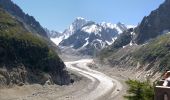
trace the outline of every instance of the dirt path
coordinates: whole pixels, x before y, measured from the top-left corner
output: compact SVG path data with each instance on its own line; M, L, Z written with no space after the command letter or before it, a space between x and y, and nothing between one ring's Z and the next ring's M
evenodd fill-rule
M118 81L109 77L102 73L91 69L88 66L87 68L87 64L92 62L92 60L90 59L83 59L83 60L68 62L65 63L68 69L76 71L80 74L86 77L91 80L91 83L87 85L88 86L81 91L78 92L81 94L83 95L74 94L76 95L70 95L74 98L68 100L106 100L117 95L121 90L122 88L122 84Z
M26 85L22 87L16 87L8 89L0 89L0 100L115 100L112 98L116 98L120 96L119 94L123 91L123 87L121 83L118 81L116 80L120 78L114 77L116 78L111 78L108 76L98 71L90 69L91 68L87 67L87 64L92 62L92 60L90 59L85 59L81 60L68 62L65 62L66 65L68 69L76 72L80 74L85 77L80 81L76 82L73 84L68 86L46 85L42 86L37 84L31 85ZM119 99L114 99L117 100Z

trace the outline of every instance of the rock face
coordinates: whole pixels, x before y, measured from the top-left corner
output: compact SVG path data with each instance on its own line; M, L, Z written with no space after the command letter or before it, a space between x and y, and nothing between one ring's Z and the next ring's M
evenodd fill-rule
M13 17L8 13L2 9L0 9L0 86L8 86L16 84L19 85L35 83L45 84L47 82L45 81L50 81L53 85L53 83L62 85L63 84L69 84L70 82L70 77L68 73L65 69L65 66L61 59L60 59L55 51L48 46L45 40L32 33L31 33L24 27L22 23Z
M115 45L119 44L119 47L123 47L131 43L136 44L143 44L159 36L169 32L170 30L170 1L168 0L166 0L164 3L159 6L159 8L151 12L152 13L148 16L145 16L141 22L137 27L132 30L134 31L128 31L130 32L126 31L122 34L124 35L120 35L116 41L116 42L111 45L113 49L114 47L115 49ZM127 39L127 40L123 37L128 36ZM124 38L124 43L122 42L122 38ZM132 40L129 40L130 39Z
M121 34L120 34L113 44L109 46L113 49L115 49L122 48L124 46L129 45L127 44L132 45L133 43L132 44L133 34L133 28L129 29L125 31Z
M137 44L141 44L149 40L150 39L154 38L162 34L166 33L170 31L170 0L166 0L163 4L161 4L159 8L151 12L152 13L148 16L144 17L141 23L135 30L136 36L135 40Z
M27 29L28 30L33 33L35 33L44 37L47 37L47 35L45 31L41 25L40 26L39 22L34 19L34 17L24 13L20 7L15 4L10 0L0 0L0 7L1 7L9 13L14 16L19 20L22 22L23 22L24 25Z
M170 68L170 51L169 53L170 47L170 36L169 32L170 28L170 0L166 0L157 10L152 11L150 15L144 18L139 26L133 30L129 29L129 30L122 33L112 45L102 51L99 56L100 56L101 61L108 63L112 66L120 68L127 69L126 68L131 70L134 69L138 74L138 70L141 74L141 76L145 76L143 75L145 74L141 73L142 71L146 72L146 77L143 78L149 78L153 76L157 77L158 78L159 71L160 72L164 71Z

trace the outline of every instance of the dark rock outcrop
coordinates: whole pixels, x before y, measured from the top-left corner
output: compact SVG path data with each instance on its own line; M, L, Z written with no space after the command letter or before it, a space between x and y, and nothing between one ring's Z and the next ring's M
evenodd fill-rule
M149 40L150 39L154 38L158 36L168 32L169 30L170 32L170 0L166 0L163 4L161 4L159 8L151 12L152 13L148 16L144 17L141 23L135 30L136 35L135 40L137 44L141 44Z
M133 31L132 27L130 30L129 28L126 32L125 30L122 34L120 34L113 44L111 46L112 49L117 48L115 49L122 48L124 46L128 45L131 41L132 43L133 34L132 36Z

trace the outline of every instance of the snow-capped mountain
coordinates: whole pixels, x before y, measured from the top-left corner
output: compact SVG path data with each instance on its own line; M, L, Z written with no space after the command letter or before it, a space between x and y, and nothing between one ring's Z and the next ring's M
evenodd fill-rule
M51 31L46 28L43 29L46 31L48 38L55 38L61 36L59 35L63 35L61 33L53 30Z
M124 31L128 29L129 28L125 25L119 22L117 24L107 23L106 22L102 22L101 25L102 26L106 29L108 28L112 29L116 29L118 32L118 34L120 34Z
M61 33L53 31L48 32L50 35L51 40L57 45L59 45L59 44L61 41L66 39L72 35L77 31L83 27L85 25L89 23L91 23L91 21L85 20L85 19L81 17L77 17L74 21L68 28L69 29L63 30L65 31Z
M74 21L69 27L69 28L64 31L63 34L66 34L71 35L75 32L80 29L85 25L88 23L90 23L90 21L88 21L81 17L77 17Z
M62 33L57 32L53 31L47 31L48 35L55 44L60 46L61 47L65 46L66 47L70 47L84 54L92 55L95 52L100 50L107 46L112 44L122 32L127 30L128 28L127 26L119 22L120 23L115 24L103 22L102 23L98 23L91 21L85 19L81 17L79 17L74 20L74 22Z
M48 38L49 38L57 45L64 39L64 35L60 32L55 31L53 30L51 31L46 28L43 29L46 31Z
M68 37L62 40L59 44L59 46L65 46L73 48L85 54L89 54L90 55L94 54L95 50L99 51L100 50L105 47L112 44L115 40L119 34L120 34L124 31L128 29L127 26L121 23L113 24L104 22L102 23L96 23L92 21L88 21L83 18L78 17L75 21L74 21L70 27L63 32L63 35L67 34Z

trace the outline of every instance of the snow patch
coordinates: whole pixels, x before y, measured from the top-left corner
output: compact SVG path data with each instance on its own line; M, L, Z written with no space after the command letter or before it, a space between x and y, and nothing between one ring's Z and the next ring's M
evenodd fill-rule
M85 38L86 42L82 47L82 48L88 45L89 43L88 39L90 38L86 38L86 40Z
M132 46L133 44L132 40L129 45Z
M123 48L126 48L128 46L123 46Z
M59 43L63 40L63 36L59 36L61 37L54 38L50 38L52 42L53 42L57 45L59 45Z
M114 43L117 38L118 37L114 37L113 36L112 41L108 42L110 41L106 41L107 44L110 45Z
M117 26L115 27L118 32L118 34L121 34L123 31Z
M134 36L136 33L132 32L130 34Z
M115 24L110 23L102 22L100 25L104 27L106 30L107 28L114 29L115 28Z
M104 48L106 44L106 43L101 40L97 39L93 41L99 41L100 43L101 48ZM96 49L96 44L95 47Z
M166 34L170 32L167 28L167 30L165 30L161 33Z
M129 29L130 28L135 28L137 26L133 25L127 25L125 26Z
M95 25L87 26L82 28L82 31L89 33L95 33L95 35L102 31L102 28L94 24Z
M123 24L121 23L115 24L103 22L100 24L104 29L111 28L109 29L114 29L118 31L118 34L120 34L128 28Z
M51 38L49 39L57 45L59 45L59 44L61 41L66 39L69 38L70 34L66 34L62 35L58 37L54 38Z
M78 17L75 19L80 20L84 20L86 19L82 17Z

